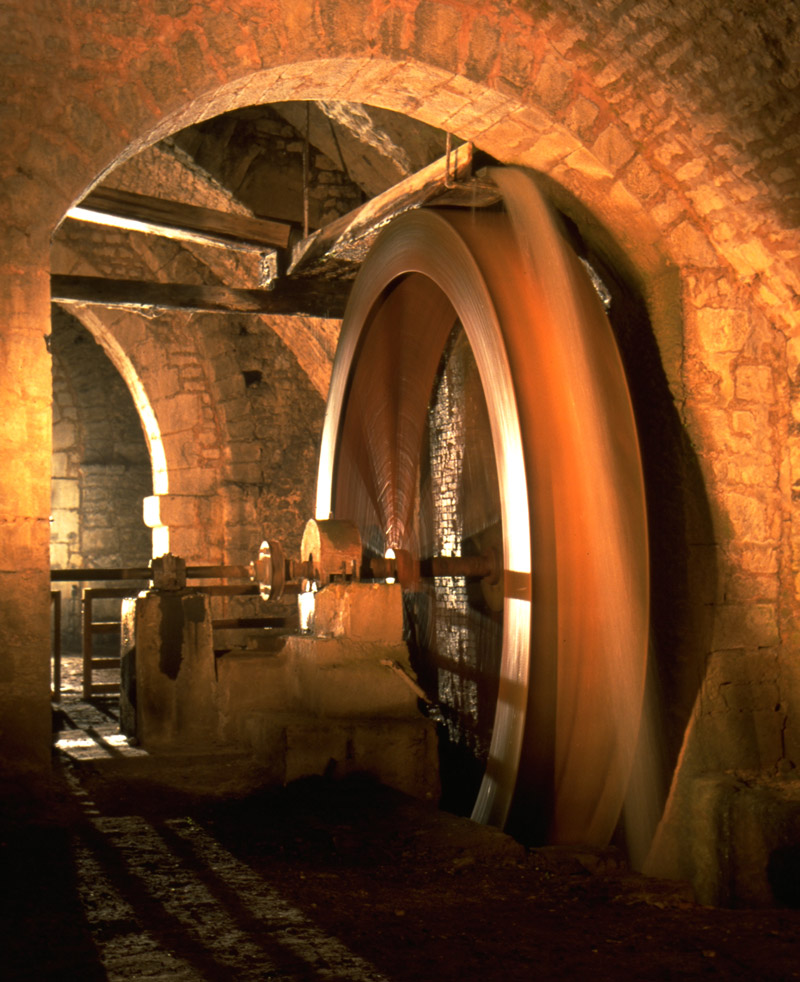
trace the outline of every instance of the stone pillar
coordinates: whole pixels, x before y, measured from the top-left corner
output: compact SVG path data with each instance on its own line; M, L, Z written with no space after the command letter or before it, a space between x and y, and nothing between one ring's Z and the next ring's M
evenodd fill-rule
M46 261L39 265L20 256L21 243L12 244L0 231L0 389L0 568L0 771L9 774L48 770L50 758L50 705L49 524L52 423L51 418L51 370L48 349L50 295Z

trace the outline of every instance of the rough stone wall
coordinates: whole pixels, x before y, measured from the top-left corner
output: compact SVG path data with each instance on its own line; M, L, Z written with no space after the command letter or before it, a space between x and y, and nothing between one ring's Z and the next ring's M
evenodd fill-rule
M58 568L81 565L80 534L80 463L81 457L78 433L78 411L68 376L64 373L54 351L53 368L53 460L51 492L51 539L50 556L51 566Z
M224 474L227 513L224 520L230 562L250 562L266 533L282 541L291 555L298 554L303 527L313 512L317 457L325 403L300 368L296 359L265 318L232 318L223 322L211 317L204 335L204 354L213 366L214 382L225 427L225 449L229 462Z
M289 349L262 319L172 313L148 318L120 310L91 315L80 312L98 334L102 328L126 354L157 419L167 461L168 486L161 495L161 519L170 530L169 549L192 564L246 563L253 557L270 523L274 534L284 537L288 548L298 548L303 524L313 506L310 494L324 403Z
M297 129L275 114L268 114L263 110L244 109L227 115L224 126L215 120L213 127L202 123L183 130L176 136L175 143L194 157L203 168L217 177L224 186L230 188L235 198L249 207L254 214L278 220L295 220L304 212L304 184L308 190L308 221L311 229L320 227L362 203L363 196L342 170L340 161L335 161L311 146L305 162L305 121L301 110Z
M290 349L264 319L256 317L226 317L172 313L149 318L125 311L79 309L78 313L101 341L125 352L126 362L147 396L165 453L166 473L157 498L160 521L168 531L168 540L154 536L156 552L165 545L192 565L222 564L247 565L256 555L264 535L282 540L289 554L297 553L305 521L313 512L315 473L324 402ZM213 616L263 615L264 611L257 600L216 598ZM108 565L132 565L132 559L123 555Z
M505 161L540 170L558 204L595 237L597 247L642 290L673 398L705 480L713 541L688 541L690 575L711 548L718 573L698 602L711 607L713 622L694 730L701 744L715 747L709 766L793 767L800 757L798 645L800 526L792 495L800 476L797 426L800 263L798 236L798 25L786 8L735 0L715 8L703 0L568 0L555 6L544 0L353 0L287 0L129 5L107 2L41 0L4 6L0 36L5 68L0 106L6 138L0 151L0 308L3 312L0 366L3 458L14 463L0 477L4 569L0 575L0 628L4 641L0 679L0 737L7 759L46 761L46 637L50 373L42 335L47 334L49 234L69 206L118 159L205 117L258 103L310 99L373 102L448 129ZM188 411L203 410L202 400L182 396Z

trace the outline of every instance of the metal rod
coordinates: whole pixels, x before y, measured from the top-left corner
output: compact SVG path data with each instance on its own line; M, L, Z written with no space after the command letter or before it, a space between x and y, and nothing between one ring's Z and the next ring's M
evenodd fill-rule
M480 555L465 557L453 557L443 556L426 558L416 562L416 575L424 578L439 577L476 577L483 578L497 574L497 564L493 557ZM399 577L398 562L394 559L373 558L370 562L370 568L374 577L380 579Z
M218 578L241 579L250 579L250 574L249 567L236 565L221 565L217 566L186 566L186 579Z
M135 568L119 568L65 569L51 570L50 574L51 582L63 582L105 580L130 579L148 580L152 579L152 570L148 567L137 567Z
M50 577L52 582L63 582L105 580L152 580L153 574L151 567L134 567L130 568L88 568L51 570ZM215 566L186 566L186 575L188 579L218 578L250 579L249 567L237 565L217 565Z
M493 565L488 557L480 556L472 556L470 557L434 557L420 561L420 571L423 576L444 577L478 577L482 578L489 575L493 572Z
M258 595L259 589L257 585L215 585L190 587L191 592L211 596L249 596Z
M309 150L310 128L310 103L306 101L306 128L302 162L303 170L303 237L307 239L309 232Z
M420 699L431 706L432 702L424 691L400 663L395 660L387 659L382 659L380 662L381 666L390 668L415 694Z

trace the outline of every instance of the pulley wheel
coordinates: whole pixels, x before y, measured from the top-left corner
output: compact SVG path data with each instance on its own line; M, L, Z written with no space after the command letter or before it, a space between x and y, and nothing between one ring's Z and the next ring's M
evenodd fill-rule
M648 626L648 564L643 485L635 427L623 371L609 323L583 267L563 241L529 174L499 167L491 175L503 194L504 212L415 211L396 218L378 237L354 284L337 349L323 434L317 492L317 517L354 520L372 553L403 549L422 560L437 554L502 553L503 581L488 592L454 576L405 598L411 639L420 651L420 680L433 688L456 740L471 748L479 771L471 812L474 819L502 826L512 812L516 829L532 841L607 843L619 818L637 737L643 696Z

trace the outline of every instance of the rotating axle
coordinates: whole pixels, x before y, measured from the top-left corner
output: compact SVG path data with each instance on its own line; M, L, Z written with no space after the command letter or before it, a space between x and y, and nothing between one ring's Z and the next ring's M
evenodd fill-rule
M307 522L302 539L299 559L287 558L279 541L265 539L261 544L257 559L250 563L250 576L258 585L262 599L277 601L287 594L313 592L332 582L370 580L397 582L405 589L414 589L421 580L433 577L480 577L485 595L494 595L503 578L502 556L497 548L489 547L483 554L472 556L441 556L418 558L406 550L387 550L385 557L366 557L358 528L351 522L337 519L321 520L312 519Z

